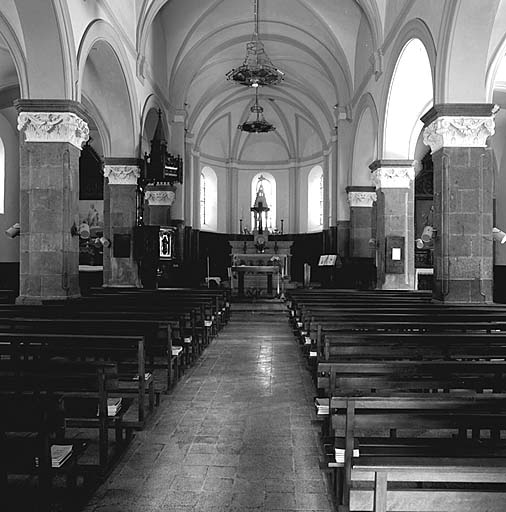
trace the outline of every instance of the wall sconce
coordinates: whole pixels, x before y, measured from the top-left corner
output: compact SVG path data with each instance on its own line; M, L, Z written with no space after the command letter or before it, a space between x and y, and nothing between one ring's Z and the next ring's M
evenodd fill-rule
M370 238L368 241L369 246L372 250L373 249L377 247L378 247L378 243L376 239L374 238Z
M506 243L506 233L503 231L495 227L493 227L492 235L493 241L495 241L501 244L502 244Z
M108 248L112 245L110 240L102 236L98 239L100 243L101 243L103 247Z
M15 223L5 231L6 236L11 237L9 238L14 238L20 235L20 225L19 223Z
M426 225L424 228L420 238L424 244L430 242L435 235L435 231L437 231L430 225Z

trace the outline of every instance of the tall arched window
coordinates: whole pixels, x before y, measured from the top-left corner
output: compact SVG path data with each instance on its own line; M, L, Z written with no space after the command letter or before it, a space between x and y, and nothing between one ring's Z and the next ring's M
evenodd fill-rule
M254 205L258 191L262 186L269 211L267 214L267 225L262 227L271 231L276 227L276 182L271 173L263 172L254 176L251 183L251 205ZM254 227L254 216L252 212L251 219L251 226Z
M5 148L2 140L0 137L0 214L5 214L5 178L6 180L5 171Z
M201 229L213 231L217 231L218 211L217 213L218 203L217 176L215 172L211 167L205 166L200 173L200 225Z
M323 226L324 187L324 178L322 166L318 165L311 169L308 175L308 231L314 231L321 230Z
M206 178L205 174L201 171L200 180L200 223L203 227L206 223Z
M421 40L415 38L406 43L399 56L393 74L388 97L385 121L384 153L388 159L400 159L413 158L416 146L423 124L420 118L433 104L433 86L431 65L427 51Z

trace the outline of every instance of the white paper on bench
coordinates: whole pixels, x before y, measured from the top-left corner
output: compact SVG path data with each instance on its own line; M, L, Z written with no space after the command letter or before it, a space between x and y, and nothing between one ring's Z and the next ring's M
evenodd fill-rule
M305 345L311 345L312 341L310 337L309 336L305 336Z
M310 351L309 353L309 357L317 357L317 352L315 351Z
M150 372L146 372L144 378L145 380L149 380L151 378L151 374ZM139 376L137 375L135 376L134 376L132 380L137 381L139 380Z
M329 400L328 398L324 398L316 397L314 402L315 404L317 415L328 415L329 413Z
M58 468L62 466L68 459L71 456L73 447L72 445L51 445L51 462L53 468Z
M172 347L172 355L178 356L176 355L178 355L183 351L183 347L179 346L175 346L177 347Z
M345 455L345 449L337 448L335 448L335 459L337 463L344 463ZM354 448L352 457L356 458L359 457L359 450L358 448Z
M192 336L188 337L185 337L184 339L184 343L191 343L192 339Z
M205 327L211 327L212 325L212 320L205 320L204 325L205 323Z

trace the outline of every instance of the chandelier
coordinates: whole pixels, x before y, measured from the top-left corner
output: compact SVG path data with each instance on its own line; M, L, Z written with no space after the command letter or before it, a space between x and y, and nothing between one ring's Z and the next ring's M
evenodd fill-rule
M247 119L244 123L238 125L238 129L246 132L253 133L267 133L275 130L276 129L274 125L265 120L263 113L263 109L258 103L258 87L255 90L255 103L249 110L254 114L256 114L256 118L252 120Z
M269 86L277 85L284 79L284 73L273 65L265 51L263 43L259 40L258 27L258 0L254 0L254 33L251 40L246 47L246 56L243 64L239 67L233 69L226 74L227 79L239 84L250 87Z

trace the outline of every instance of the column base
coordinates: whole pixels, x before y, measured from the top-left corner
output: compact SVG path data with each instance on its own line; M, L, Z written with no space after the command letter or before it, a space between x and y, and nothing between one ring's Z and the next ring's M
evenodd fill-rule
M437 302L448 304L452 303L459 304L467 304L471 303L482 304L486 304L493 303L493 280L489 279L485 280L475 279L467 280L451 280L447 281L435 280L434 285L433 297Z
M74 294L76 295L52 296L31 296L21 295L17 297L15 303L21 305L40 305L53 301L62 301L73 300L81 298L81 294Z
M410 282L406 283L406 276L403 274L386 274L383 283L378 286L378 289L387 290L415 290L414 281L414 275L410 280Z

